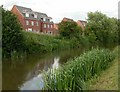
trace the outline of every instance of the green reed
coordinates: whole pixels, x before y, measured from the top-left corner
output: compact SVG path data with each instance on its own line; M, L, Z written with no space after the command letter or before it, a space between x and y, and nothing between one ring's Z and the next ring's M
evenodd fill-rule
M49 90L64 90L68 91L68 92L72 90L74 92L86 89L86 87L85 82L87 81L96 75L100 74L101 71L107 69L105 68L109 67L110 63L111 62L115 59L115 55L110 50L106 49L100 49L96 48L98 49L93 49L90 51L84 53L80 56L76 58L72 59L74 60L69 60L67 63L55 70L49 69L49 71L48 72L44 72L44 79L45 85L44 89Z

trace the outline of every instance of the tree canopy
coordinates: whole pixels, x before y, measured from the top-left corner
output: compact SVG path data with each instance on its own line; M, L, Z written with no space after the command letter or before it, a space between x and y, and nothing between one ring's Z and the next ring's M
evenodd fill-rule
M68 39L75 37L78 38L81 34L82 29L78 26L76 22L72 21L62 21L59 25L59 31L61 36L65 38L69 38Z
M23 43L23 39L22 35L20 31L22 30L20 23L17 18L11 11L5 10L2 8L2 50L3 56L10 57L12 52L17 51L21 51L22 49Z
M96 12L93 13L93 12L88 13L88 19L87 19L88 21L87 25L85 29L86 34L89 38L90 37L92 36L92 40L97 41L95 42L99 42L104 45L110 43L117 42L118 36L117 37L118 31L117 19L115 18L110 18L106 16L107 15L101 13L101 12L96 11Z

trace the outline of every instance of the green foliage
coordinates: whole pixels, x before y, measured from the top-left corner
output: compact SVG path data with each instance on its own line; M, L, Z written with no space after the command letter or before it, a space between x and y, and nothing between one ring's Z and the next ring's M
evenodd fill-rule
M78 38L82 35L81 34L82 29L78 26L76 22L64 21L62 21L59 25L59 27L60 35L65 38L69 38L68 39L75 37Z
M109 51L111 50L103 49L92 49L92 50L81 55L81 56L69 61L64 65L61 67L60 67L56 70L48 70L48 72L44 73L45 84L45 88L43 89L52 90L65 90L69 91L78 92L78 91L86 89L86 82L96 75L98 75L101 71L106 69L109 65L111 61L112 62L115 58L115 55L111 52Z
M94 12L92 12L88 13L88 21L87 25L85 29L85 33L87 37L88 36L90 38L90 42L93 43L98 43L98 42L102 44L103 45L110 44L114 42L117 42L118 37L117 35L118 33L117 20L118 19L112 18L107 17L104 13L103 15L102 13L97 11L97 12L92 13Z
M2 25L3 23L2 28L2 49L3 57L11 57L11 53L15 51L19 52L17 51L22 51L23 49L23 38L21 32L20 33L21 27L17 19L17 18L12 12L4 10L3 8L2 10Z
M25 49L27 53L42 53L51 52L56 50L60 50L73 48L75 47L71 45L72 40L61 39L57 37L49 35L39 34L31 32L28 32L22 31L22 34L25 40L24 39Z

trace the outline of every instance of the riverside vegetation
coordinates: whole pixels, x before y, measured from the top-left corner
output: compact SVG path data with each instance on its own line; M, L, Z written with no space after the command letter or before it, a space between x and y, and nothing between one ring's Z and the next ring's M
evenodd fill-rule
M2 57L5 58L17 58L22 57L28 54L34 53L38 53L42 54L47 52L51 52L57 50L76 48L82 46L86 47L89 46L93 46L97 45L98 47L102 45L102 46L109 45L117 43L120 44L120 39L119 34L120 36L120 30L118 30L117 24L120 24L120 22L115 18L110 18L106 16L106 15L99 12L98 11L93 13L93 12L88 13L88 18L87 20L88 22L83 32L80 27L78 27L76 23L67 21L65 22L61 22L59 25L60 36L54 36L39 34L28 32L20 31L22 30L21 25L16 16L11 12L7 10L7 11L2 8L2 21L3 25L2 30ZM49 71L44 73L45 83L45 88L43 89L56 90L65 90L70 91L68 90L77 91L84 89L86 89L86 82L92 78L93 77L100 74L102 70L104 70L109 67L110 64L111 66L111 62L115 59L115 54L109 50L107 49L100 49L96 48L98 49L92 49L92 50L85 53L79 57L77 57L69 61L64 65L53 71L49 70L47 70ZM84 32L84 35L81 34Z
M103 46L107 44L109 44L109 45L113 43L113 44L119 42L118 39L119 41L117 34L120 33L118 29L117 28L117 19L113 18L110 18L103 14L99 12L91 13L93 12L88 13L88 22L83 32L76 22L72 21L74 22L65 21L67 22L62 21L59 25L59 36L54 36L38 34L27 32L20 31L23 30L21 25L17 18L11 11L5 10L1 7L0 7L2 11L2 21L3 25L2 30L2 54L3 58L20 57L24 56L28 54L35 53L44 53L53 51L58 50L76 48L82 46L86 47L90 47L94 45L100 45L102 44ZM82 35L83 33L84 31L84 35ZM99 24L98 22L99 19Z
M120 76L117 74L119 74L118 71L120 59L119 50L120 50L120 46L118 46L114 48L113 51L114 55L116 55L116 57L114 61L110 64L110 67L104 71L100 73L100 75L94 78L93 78L87 82L87 89L92 90L118 90L119 86L118 84L119 82ZM101 84L102 82L102 86Z
M74 59L67 62L67 63L60 67L56 70L51 70L51 69L44 73L45 87L44 89L49 90L65 90L69 91L71 90L75 92L81 90L85 90L86 88L86 82L95 76L100 74L101 72L102 71L109 67L111 63L115 58L115 54L109 50L107 49L100 49L96 48L98 49L93 49L90 51L83 53L80 57L74 58Z

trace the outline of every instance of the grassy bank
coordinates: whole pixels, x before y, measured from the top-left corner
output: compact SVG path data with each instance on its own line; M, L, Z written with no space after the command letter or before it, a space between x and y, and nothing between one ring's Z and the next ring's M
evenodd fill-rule
M119 63L117 62L120 62L120 56L118 55L120 48L120 46L117 46L113 51L113 52L116 56L116 60L115 58L114 62L112 62L111 66L100 74L101 75L96 78L94 78L88 82L88 89L91 90L118 90L118 65Z
M87 89L87 87L86 82L91 79L95 76L100 74L101 72L102 71L109 67L111 64L111 63L115 58L115 57L114 53L113 53L106 49L94 49L92 50L81 55L81 56L69 61L64 65L58 69L56 70L50 70L46 73L44 75L46 85L45 83L45 89L54 90L65 90L69 91L70 90L75 91L84 90L82 89Z
M7 49L6 47L4 48L5 50L3 51L3 58L7 59L8 58L15 59L19 59L24 57L28 55L29 54L33 54L35 53L42 54L50 52L63 50L67 49L71 49L81 47L82 43L81 45L80 39L79 41L78 39L74 37L70 39L66 39L62 37L58 36L49 35L45 34L40 34L32 32L27 32L23 30L24 31L21 31L22 42L21 44L23 45L19 45L18 43L19 49L17 50L13 49L12 51L10 48L10 52L8 52L4 53L4 51L8 50ZM18 48L17 45L16 48Z
M38 53L36 52L40 53L49 52L57 50L68 49L73 48L79 46L79 44L76 39L69 40L63 39L61 39L55 36L48 35L42 34L38 34L31 32L27 32L23 31L22 33L24 37L25 41L24 39L25 48L26 52L31 53Z
M91 80L88 86L88 89L91 90L118 90L118 61L116 60L112 63L111 67L110 67L101 73L99 77L98 75L98 77Z

